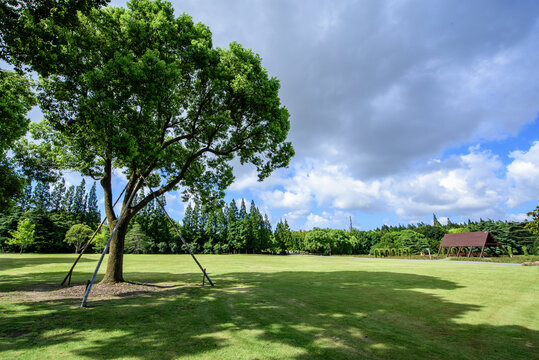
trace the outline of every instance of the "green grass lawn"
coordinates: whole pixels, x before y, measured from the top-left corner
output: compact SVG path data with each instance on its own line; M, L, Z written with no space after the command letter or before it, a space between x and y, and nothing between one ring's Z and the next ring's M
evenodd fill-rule
M228 255L200 255L199 259L217 285L213 288L200 286L202 276L189 255L127 255L124 261L126 280L174 286L155 292L145 292L121 297L89 295L88 308L80 309L80 297L54 300L25 298L28 293L48 292L62 280L74 259L74 255L36 255L0 254L0 359L177 359L476 359L535 359L539 351L539 267L469 263L366 259L335 257ZM84 256L73 276L73 283L81 285L90 278L97 261L98 255Z

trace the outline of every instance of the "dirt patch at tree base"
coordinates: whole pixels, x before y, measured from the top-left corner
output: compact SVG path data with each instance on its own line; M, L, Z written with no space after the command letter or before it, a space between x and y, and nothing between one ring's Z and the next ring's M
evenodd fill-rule
M55 300L74 299L82 299L86 290L86 284L60 288L55 284L39 284L16 291L0 293L0 300L28 302L38 302ZM163 291L186 286L185 284L164 283L152 284L144 284L125 282L113 284L106 284L98 283L93 285L89 296L93 299L104 299L128 297L143 294Z

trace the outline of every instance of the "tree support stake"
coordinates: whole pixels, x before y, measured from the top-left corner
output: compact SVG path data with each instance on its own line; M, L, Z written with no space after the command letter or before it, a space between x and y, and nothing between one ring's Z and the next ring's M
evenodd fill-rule
M173 227L175 231L178 235L190 254L202 272L204 277L205 277L213 288L214 284L210 278L193 253L191 249L179 231L174 222L168 214L160 200L155 196L155 194L149 185L147 185L154 198L161 208L166 216L168 220ZM145 183L146 181L142 175L141 176Z
M140 182L140 178L136 184L123 210L120 215L112 232L110 236L99 260L91 280L87 287L81 304L81 308L84 308L86 305L87 299L92 287L101 264L108 249L111 241L114 235L122 221L124 215L127 211L133 198L137 191Z

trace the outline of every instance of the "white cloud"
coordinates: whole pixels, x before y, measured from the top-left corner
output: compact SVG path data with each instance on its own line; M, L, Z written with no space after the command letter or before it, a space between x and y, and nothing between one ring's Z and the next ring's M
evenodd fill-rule
M324 211L319 215L311 213L308 215L306 220L302 227L304 229L311 229L315 227L322 228L344 229L348 227L350 214L343 212L339 211L335 211L331 213Z
M448 218L501 218L522 219L521 215L510 215L503 206L503 202L512 202L517 205L523 202L539 198L539 191L536 186L539 182L539 141L527 151L512 152L511 157L516 159L506 167L498 156L477 146L469 148L468 154L454 156L396 176L387 176L377 180L361 181L352 176L344 165L329 165L311 160L302 166L295 166L293 177L273 179L281 189L267 190L260 190L259 194L265 207L274 211L285 210L284 216L292 223L304 228L311 226L325 227L331 224L344 225L350 211L359 211L365 213L382 213L393 212L403 221L415 221L429 217L434 213L439 215L442 222ZM530 187L534 187L535 195L530 194ZM529 196L523 197L523 192Z
M512 207L516 206L522 202L533 200L537 200L539 197L539 141L536 141L528 151L514 151L509 154L510 158L514 159L507 167L508 172L507 175L511 185L510 197L507 201L507 204Z

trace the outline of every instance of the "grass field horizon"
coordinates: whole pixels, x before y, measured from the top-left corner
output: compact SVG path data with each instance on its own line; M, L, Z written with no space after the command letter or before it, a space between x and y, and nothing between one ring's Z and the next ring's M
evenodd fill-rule
M385 261L377 259L334 257L249 255L197 255L216 285L201 287L202 275L189 255L125 255L124 276L127 281L170 286L155 292L143 292L125 296L90 296L87 309L79 309L81 297L48 300L27 298L28 293L49 292L56 289L74 260L74 254L0 254L0 358L12 359L55 358L104 359L357 359L531 359L537 354L539 343L538 267L511 266L443 261ZM85 255L73 274L72 285L82 285L90 278L99 255Z

